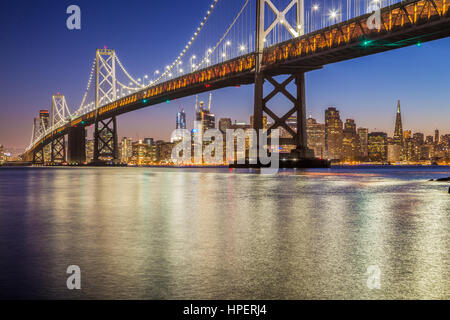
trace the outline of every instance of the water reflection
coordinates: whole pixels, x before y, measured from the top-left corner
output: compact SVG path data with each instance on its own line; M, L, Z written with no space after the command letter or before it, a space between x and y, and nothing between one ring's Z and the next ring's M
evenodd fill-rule
M0 170L0 292L1 297L38 298L244 299L450 298L449 251L450 202L444 184L432 183L426 180L449 172L444 169L363 169L352 172L347 169L284 171L276 176L259 175L241 171L215 170L197 170L175 171L140 168L116 168L64 169L14 169ZM66 290L66 267L73 264L80 265L82 272L82 292L75 292ZM379 266L382 272L382 288L371 292L366 285L366 269L373 264Z

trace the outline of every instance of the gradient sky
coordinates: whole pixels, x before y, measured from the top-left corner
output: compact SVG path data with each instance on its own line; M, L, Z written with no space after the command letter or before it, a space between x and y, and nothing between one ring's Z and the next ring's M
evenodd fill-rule
M114 48L128 71L137 78L163 68L176 57L202 18L211 0L181 1L106 0L84 1L43 0L35 1L14 0L5 2L0 13L0 59L1 63L0 82L0 143L8 147L25 147L30 141L33 119L41 108L49 108L52 93L63 92L72 111L80 104L87 82L96 48ZM307 73L307 113L323 122L325 107L336 106L341 112L341 118L354 118L358 126L393 134L397 99L402 101L404 128L431 134L438 128L443 133L450 133L450 38L442 40L426 43L419 47L415 46L326 66L321 70ZM133 139L148 137L167 140L175 125L175 116L178 109L183 106L187 112L188 126L193 126L195 96L151 107L124 115L119 118L119 136L127 136ZM249 122L253 107L253 86L216 90L213 95L213 110L217 118L230 117L234 120ZM80 5L82 12L82 31L69 31L66 27L66 8L72 4ZM274 100L274 109L280 111L287 108L283 100ZM200 97L207 101L208 93Z

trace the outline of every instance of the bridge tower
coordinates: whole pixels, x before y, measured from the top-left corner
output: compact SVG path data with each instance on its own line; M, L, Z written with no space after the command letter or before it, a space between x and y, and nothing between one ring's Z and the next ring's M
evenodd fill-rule
M293 157L299 159L308 159L314 157L313 151L307 148L306 125L305 82L305 77L304 72L309 71L299 67L279 67L269 70L264 69L262 60L265 41L266 37L271 33L276 26L280 25L284 27L293 38L304 35L305 30L304 7L304 0L292 0L285 9L280 11L271 0L257 0L256 44L255 42L256 54L255 87L254 94L254 120L253 127L258 131L263 128L263 119L264 113L271 117L274 121L267 133L269 138L272 130L279 128L283 128L290 134L292 138L280 139L280 145L293 145L297 148L291 153ZM294 105L288 112L280 117L270 110L267 103L278 94L282 94ZM276 17L272 23L266 28L265 22L265 14L266 4ZM292 26L285 17L288 12L296 6L296 26ZM297 123L297 130L294 130L285 122L296 113ZM264 84L266 80L275 87L268 95L264 95ZM294 95L287 90L286 86L293 82L297 89ZM280 83L273 77L280 75L287 75L287 79ZM260 139L258 136L258 145Z
M58 123L67 121L67 118L70 118L70 113L64 95L58 93L58 94L52 96L51 122L52 131L57 127L58 127ZM62 163L66 161L66 146L65 135L55 131L52 133L53 137L51 144L51 164Z
M113 49L97 49L96 53L95 68L95 77L96 81L95 94L95 106L97 110L105 104L115 101L117 97L117 92L116 87L117 83L116 78L116 55ZM119 161L117 126L117 122L116 115L108 119L102 118L97 111L96 116L94 136L94 163L100 163L103 161L111 161L115 163Z

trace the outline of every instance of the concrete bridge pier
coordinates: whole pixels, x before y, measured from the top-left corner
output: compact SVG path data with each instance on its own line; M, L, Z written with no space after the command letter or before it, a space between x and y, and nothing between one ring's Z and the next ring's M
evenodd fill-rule
M84 127L70 127L68 135L68 160L69 164L73 164L80 165L86 162L86 131Z

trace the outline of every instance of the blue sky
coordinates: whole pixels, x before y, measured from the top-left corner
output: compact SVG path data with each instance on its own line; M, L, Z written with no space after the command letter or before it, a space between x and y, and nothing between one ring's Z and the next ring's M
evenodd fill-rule
M179 0L167 1L118 0L74 1L48 0L30 1L16 0L6 2L0 14L1 33L0 114L0 144L12 147L20 147L28 144L31 136L32 120L41 108L49 108L52 93L63 92L72 109L79 105L86 86L96 48L114 48L124 65L133 76L140 77L164 66L174 60L193 32L212 0L183 1ZM371 130L393 131L397 99L402 101L404 128L431 134L435 128L450 134L449 122L450 116L450 38L428 43L326 66L322 69L307 74L307 112L322 122L325 108L335 106L340 110L343 119L354 118L358 126L367 127ZM127 136L132 138L153 137L157 139L167 139L175 125L175 114L181 106L186 110L189 125L192 121L195 96L165 104L151 107L119 117L120 136ZM213 92L213 109L217 117L230 117L235 120L248 122L253 108L253 85L239 88L229 88ZM66 27L66 8L72 4L78 4L82 11L82 30L70 32ZM285 109L284 101L280 98L273 107L277 110ZM209 95L205 94L200 97L206 101Z

